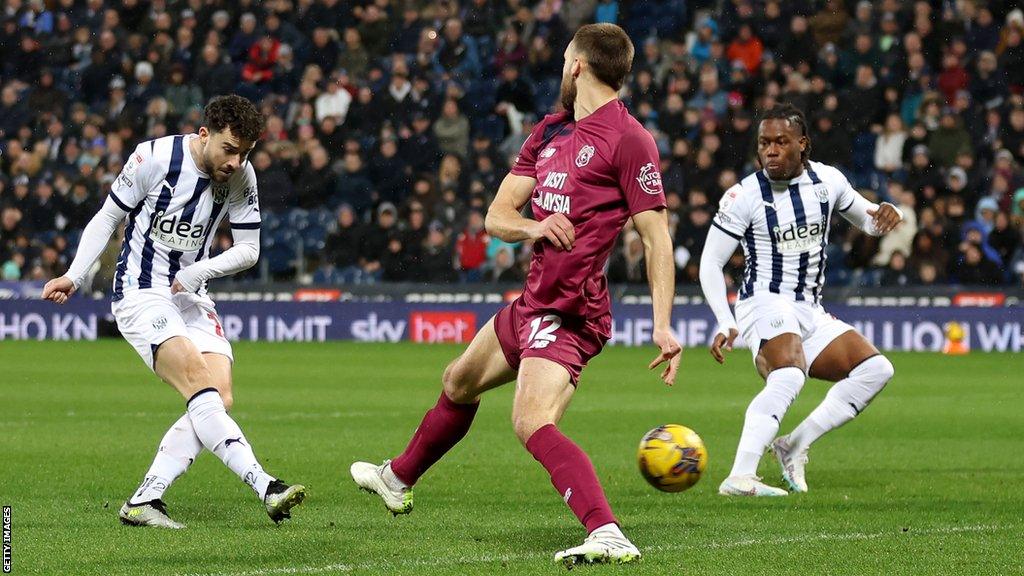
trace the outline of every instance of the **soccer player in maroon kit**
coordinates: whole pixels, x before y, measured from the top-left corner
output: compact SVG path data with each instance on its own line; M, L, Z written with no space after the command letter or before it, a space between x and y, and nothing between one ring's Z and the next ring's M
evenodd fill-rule
M621 532L588 456L556 427L577 387L582 368L602 350L611 333L610 301L604 269L621 228L631 219L643 240L653 304L654 341L661 351L648 368L668 363L660 376L667 385L674 382L680 358L680 346L669 329L674 287L674 262L659 168L659 155L652 137L630 114L616 96L630 70L635 49L625 32L611 23L581 26L566 50L561 93L563 112L545 117L532 131L487 213L486 228L491 235L508 242L533 241L533 257L524 293L487 322L462 354L446 368L442 378L443 390L436 405L427 412L403 454L380 465L358 461L350 467L354 481L362 488L378 494L395 515L413 510L412 485L468 432L483 392L516 380L512 419L516 436L548 472L555 488L590 534L583 544L554 555L562 563L627 562L640 558L640 552ZM520 210L529 202L534 219L524 218Z

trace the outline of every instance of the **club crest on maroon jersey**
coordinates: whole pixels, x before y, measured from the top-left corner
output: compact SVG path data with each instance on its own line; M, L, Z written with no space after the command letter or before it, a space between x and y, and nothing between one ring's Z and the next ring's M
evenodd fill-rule
M591 145L585 145L581 147L575 160L575 164L579 167L585 167L589 163L595 152L595 147Z
M639 174L636 179L644 192L653 195L658 194L662 192L662 185L660 172L655 167L653 163L649 162L640 169Z

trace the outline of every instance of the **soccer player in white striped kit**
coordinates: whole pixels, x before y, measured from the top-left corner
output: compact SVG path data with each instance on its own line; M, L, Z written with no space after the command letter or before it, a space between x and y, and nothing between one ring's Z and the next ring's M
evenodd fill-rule
M809 446L821 436L858 416L894 375L892 363L851 326L827 313L820 304L829 227L835 211L866 233L877 236L888 233L902 221L902 213L890 203L874 204L860 195L837 168L808 160L811 147L804 115L792 105L782 104L767 111L760 122L757 141L758 160L762 168L725 192L708 235L700 266L702 290L719 323L710 352L720 364L740 332L752 351L756 368L767 384L748 406L732 472L720 485L719 494L738 496L784 496L789 492L763 483L755 474L760 459L768 444L781 467L783 479L793 492L806 492L805 468ZM788 435L773 439L790 404L797 397L807 376L835 382L820 405ZM735 321L729 307L722 268L740 244L746 257L746 268L736 307Z
M42 297L63 304L80 285L119 224L128 218L113 286L112 311L122 336L133 346L149 367L187 400L187 411L167 431L143 483L118 512L123 524L183 528L168 516L162 495L174 480L186 471L205 446L257 493L274 522L290 517L290 509L302 501L306 492L302 485L288 485L265 472L236 422L227 413L232 403L232 352L211 299L205 294L208 279L234 274L255 265L259 254L260 218L255 171L247 159L263 129L263 118L252 103L237 95L217 97L206 106L204 124L197 134L169 136L139 144L126 163L101 209L85 228L75 258L66 275L47 282ZM227 216L232 230L233 246L211 259L210 250L219 223Z

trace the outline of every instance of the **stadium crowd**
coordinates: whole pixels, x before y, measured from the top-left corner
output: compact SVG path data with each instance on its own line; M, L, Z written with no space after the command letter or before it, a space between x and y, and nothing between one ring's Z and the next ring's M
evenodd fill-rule
M233 91L257 101L267 118L265 133L250 158L257 172L264 225L262 265L246 277L324 283L395 281L467 282L519 281L529 262L529 246L504 244L486 235L482 217L512 159L539 117L553 110L559 92L563 49L579 24L614 21L627 29L637 48L633 74L622 98L657 139L675 239L679 282L697 284L697 261L721 193L753 169L757 111L789 100L808 114L814 160L839 166L866 196L898 203L908 220L897 232L878 240L834 221L827 282L868 286L1024 284L1024 14L1010 1L811 1L423 0L5 0L0 22L0 280L47 279L65 271L82 228L94 214L131 149L142 140L197 130L206 99ZM612 282L645 283L642 241L627 227L608 266ZM118 249L114 238L92 287L106 290ZM730 265L736 276L744 264L739 253ZM230 245L230 235L222 230L218 246Z

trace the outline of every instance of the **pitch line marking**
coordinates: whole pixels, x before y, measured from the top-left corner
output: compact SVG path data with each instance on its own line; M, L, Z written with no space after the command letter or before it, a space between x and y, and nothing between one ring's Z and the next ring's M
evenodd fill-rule
M358 570L377 570L439 566L451 566L484 563L521 561L548 557L553 558L553 553L535 553L509 554L472 557L415 560L391 562L372 562L349 564L342 563L316 566L300 566L259 569L240 572L202 573L186 573L178 576L266 576L296 574L320 574L334 572L352 572ZM907 536L936 535L1007 530L1015 528L1010 525L968 525L960 526L923 529L911 529L906 532L899 531L839 533L835 534L823 533L787 537L757 538L708 543L704 548L719 549L740 548L752 546L774 546L812 542L873 540L906 534ZM667 552L693 549L690 545L675 544L643 547L642 552Z

